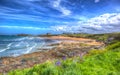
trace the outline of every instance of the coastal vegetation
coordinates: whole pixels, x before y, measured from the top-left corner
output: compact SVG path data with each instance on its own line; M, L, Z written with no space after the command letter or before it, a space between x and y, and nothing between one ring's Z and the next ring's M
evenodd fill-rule
M87 34L79 33L81 34L75 33L71 34L67 33L60 34L63 36L75 37L80 38L87 38L96 39L98 41L106 42L106 43L111 41L111 42L120 41L120 33L119 32L117 33L113 33L99 34ZM114 40L115 41L113 41L113 40Z
M52 45L54 46L59 46L55 48L55 49L38 53L39 52L30 54L27 56L26 54L26 57L21 57L23 56L16 58L7 58L3 64L4 65L8 66L8 71L7 68L2 68L5 70L1 70L2 73L6 75L120 75L120 33L99 34L68 34L63 33L65 34L55 35L51 34L47 35L41 35L44 37L61 36L75 38L87 38L91 39L96 40L96 42L95 44L98 42L99 43L103 42L104 44L101 45L89 45L95 41L91 41L82 43L72 43L63 42L59 44ZM41 58L45 60L41 63ZM24 66L29 66L26 68L24 68ZM11 71L9 70L11 67ZM10 65L15 64L12 66ZM36 64L36 65L34 64L35 62ZM19 68L14 68L17 67ZM40 34L39 36L41 36ZM71 54L72 52L72 56ZM16 61L16 65L15 63ZM13 62L10 62L11 61Z
M116 38L120 37L118 35L113 37L114 39L115 40L111 39L112 41L108 44L107 45L105 48L101 49L94 49L89 51L85 56L81 57L81 55L79 56L70 58L64 57L61 59L57 59L52 61L51 59L51 61L47 61L44 63L36 65L34 67L26 69L20 70L14 70L9 72L8 75L120 75L120 43L119 39ZM97 39L109 36L110 37L109 33L108 35L103 35L105 36L97 35L102 37L97 38ZM109 39L104 38L106 39L105 41Z

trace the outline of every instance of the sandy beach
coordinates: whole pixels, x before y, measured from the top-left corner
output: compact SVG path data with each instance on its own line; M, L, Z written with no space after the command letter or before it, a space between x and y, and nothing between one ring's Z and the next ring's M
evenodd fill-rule
M73 37L59 36L53 36L49 37L43 37L45 38L57 40L64 40L61 42L66 42L67 43L71 42L78 43L76 42L83 43L90 45L100 45L105 43L101 42L95 42L97 41L93 39L83 38L77 38Z
M44 50L39 52L35 52L30 54L27 54L16 57L2 57L0 60L0 73L7 72L11 70L20 69L28 68L34 66L34 65L42 63L48 60L52 60L51 61L55 59L63 59L61 58L66 57L70 58L71 57L85 55L89 50L94 49L98 49L104 47L104 43L100 42L97 42L96 40L84 38L67 37L61 36L52 36L50 37L43 37L45 38L57 40L61 40L61 42L55 44L51 44L51 46L55 46L55 47L49 50L48 48L48 50Z

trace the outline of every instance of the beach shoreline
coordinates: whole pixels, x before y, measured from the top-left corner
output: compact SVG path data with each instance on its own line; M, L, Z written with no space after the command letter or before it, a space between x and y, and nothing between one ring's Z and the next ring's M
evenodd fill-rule
M61 40L61 42L55 44L51 44L51 46L55 46L55 47L49 50L50 49L46 50L48 49L41 51L35 52L28 54L23 55L16 57L4 57L0 58L0 65L1 65L0 69L0 73L2 73L17 69L20 69L29 68L37 64L43 63L48 60L52 60L50 61L57 59L61 59L63 57L68 57L68 58L76 56L80 56L82 54L86 54L89 50L97 48L95 49L98 49L104 47L104 43L102 42L97 42L96 40L84 38L67 37L64 36L53 36L49 37L43 37L45 38L55 40Z

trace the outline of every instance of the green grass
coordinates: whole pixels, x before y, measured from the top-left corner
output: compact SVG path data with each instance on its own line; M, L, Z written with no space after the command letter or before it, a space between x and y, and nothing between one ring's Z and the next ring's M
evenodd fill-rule
M107 42L108 39L112 37L113 39L114 37L114 41L112 41L112 42L116 41L114 42L119 41L120 41L120 33L114 33L100 34L84 34L82 33L78 34L80 33L76 33L70 34L72 33L68 34L70 33L65 33L60 35L65 36L66 36L80 38L80 37L83 38L87 38L96 39L98 41Z
M79 57L70 58L62 60L48 61L42 64L36 65L34 67L27 69L19 70L15 70L8 73L8 75L120 75L120 42L110 45L103 50L91 50L88 55L84 56L83 58Z

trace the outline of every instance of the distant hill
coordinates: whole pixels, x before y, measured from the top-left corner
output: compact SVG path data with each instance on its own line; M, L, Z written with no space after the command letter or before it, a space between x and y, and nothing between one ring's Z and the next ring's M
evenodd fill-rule
M65 36L73 37L80 38L87 38L96 39L97 41L101 41L107 44L110 43L112 43L116 41L120 41L120 32L116 33L112 33L100 34L84 34L80 33L79 35L79 33L75 34L76 33L72 34L67 34L65 33L60 35Z
M16 36L32 36L34 35L26 34L19 34Z

